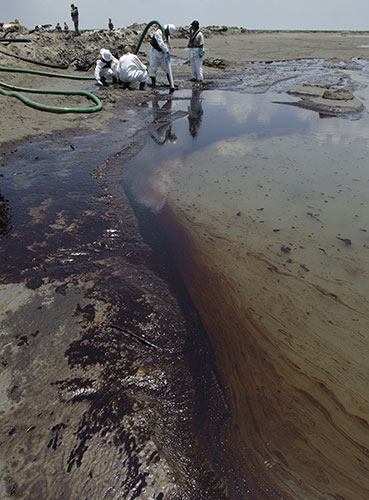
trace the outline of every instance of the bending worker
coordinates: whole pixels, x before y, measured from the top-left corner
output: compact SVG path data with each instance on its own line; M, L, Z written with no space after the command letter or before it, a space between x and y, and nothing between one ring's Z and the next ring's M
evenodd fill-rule
M196 19L191 23L190 32L190 38L188 43L189 51L189 58L192 72L192 76L191 81L196 81L203 82L203 70L202 66L203 62L203 55L204 37L199 28L199 23Z
M165 30L164 34L165 36L165 41L163 40L163 36L162 32L160 28L156 30L150 42L151 46L149 55L150 67L150 76L152 83L152 87L156 87L156 76L158 68L160 67L165 71L170 87L172 84L169 72L170 71L169 64L170 55L169 53L170 43L170 39L174 34L176 29L173 24L168 24L164 26Z
M98 85L102 85L106 84L107 78L112 77L113 84L117 82L117 77L118 61L111 53L108 49L100 49L100 59L97 60L95 68L95 78Z
M123 56L119 59L118 68L118 76L120 81L124 84L125 88L129 88L129 84L132 82L139 82L139 89L144 90L148 78L148 74L146 66L144 65L136 55L132 53L132 47L127 46L124 51Z

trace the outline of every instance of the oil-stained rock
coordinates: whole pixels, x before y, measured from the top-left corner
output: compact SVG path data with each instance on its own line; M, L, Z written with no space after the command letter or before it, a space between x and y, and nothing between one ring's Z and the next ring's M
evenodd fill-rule
M330 89L329 87L316 85L304 84L291 88L287 93L300 98L301 100L293 104L298 106L316 111L322 114L336 115L361 112L364 108L363 103L349 91L345 89Z

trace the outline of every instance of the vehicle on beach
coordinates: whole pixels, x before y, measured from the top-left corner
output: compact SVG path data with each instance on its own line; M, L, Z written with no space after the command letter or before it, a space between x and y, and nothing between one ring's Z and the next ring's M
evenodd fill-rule
M19 27L21 26L18 20L13 22L7 23L1 23L0 21L0 28L6 29L9 28L15 27Z

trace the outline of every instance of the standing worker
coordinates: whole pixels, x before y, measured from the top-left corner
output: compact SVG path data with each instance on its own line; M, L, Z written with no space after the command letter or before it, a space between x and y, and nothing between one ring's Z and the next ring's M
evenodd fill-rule
M76 35L80 35L79 26L79 14L77 6L76 6L73 4L71 4L71 17L73 21Z
M170 55L169 51L170 45L170 38L174 35L176 28L173 24L168 24L164 26L165 29L164 34L167 45L164 41L162 31L160 28L156 30L150 42L151 46L149 55L150 69L150 77L152 82L151 87L156 88L156 76L158 68L161 67L166 73L169 84L172 89L173 82L171 77L170 60Z
M192 76L191 81L203 82L203 69L202 67L204 50L203 52L204 41L204 37L199 28L199 23L196 19L191 23L190 30L190 38L188 43L189 51L189 59L191 67L192 72Z
M130 88L130 82L139 82L139 90L145 90L145 84L148 78L148 74L146 66L144 65L136 55L132 53L132 47L127 46L124 51L123 56L119 60L118 68L118 72L119 80L123 83L125 88Z
M106 81L108 77L112 77L113 83L116 83L118 79L117 76L118 65L118 61L111 53L108 49L100 49L100 59L97 60L94 73L97 84L101 86L107 83Z
M110 17L108 20L108 28L111 32L114 28L114 24L113 26L112 20Z

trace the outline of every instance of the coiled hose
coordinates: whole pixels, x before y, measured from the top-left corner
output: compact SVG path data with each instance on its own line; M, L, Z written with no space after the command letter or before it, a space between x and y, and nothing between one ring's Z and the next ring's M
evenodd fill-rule
M87 91L76 91L36 89L23 88L10 85L0 82L0 94L17 98L25 104L38 110L56 113L88 113L100 111L102 108L102 103L95 95ZM23 95L19 92L61 95L74 95L83 96L91 100L95 103L95 106L74 108L70 107L53 106L44 104L34 101ZM17 72L35 74L51 77L57 77L71 79L90 80L94 80L94 77L88 76L68 75L56 73L52 73L28 69L3 67L0 66L0 71L9 72Z
M41 111L47 111L53 113L93 113L102 109L102 103L98 97L86 90L57 90L35 89L30 89L22 87L16 87L0 81L0 94L11 97L15 97L25 104ZM80 108L69 108L62 106L51 106L46 104L42 104L27 97L19 92L27 92L33 94L76 95L86 97L95 103L95 106L84 107ZM51 73L44 71L37 71L32 69L16 68L8 68L0 65L0 71L6 71L16 73L28 73L52 77L73 79L78 80L94 80L93 76L64 75L57 73Z

